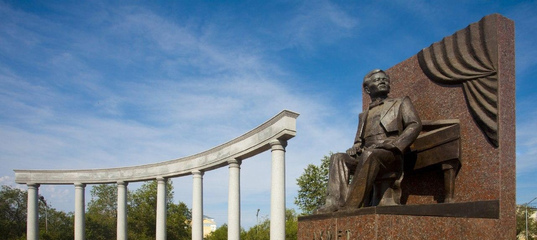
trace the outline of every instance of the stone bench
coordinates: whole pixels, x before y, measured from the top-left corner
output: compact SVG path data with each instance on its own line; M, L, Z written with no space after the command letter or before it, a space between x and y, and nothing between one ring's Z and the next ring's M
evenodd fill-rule
M414 171L423 169L432 166L440 166L444 174L445 199L444 202L452 202L454 195L454 186L456 176L460 167L461 144L460 143L460 127L459 120L454 119L448 120L426 121L422 122L423 127L422 132L411 147L411 152L405 158L405 172L410 174Z
M454 197L454 187L455 181L460 165L460 156L461 152L460 145L460 127L459 120L453 119L437 121L422 120L422 131L405 156L401 167L403 172L388 172L380 174L376 181L373 193L371 205L396 205L400 204L401 194L401 182L405 175L411 175L418 171L426 171L440 168L443 172L444 192L444 202L452 202Z

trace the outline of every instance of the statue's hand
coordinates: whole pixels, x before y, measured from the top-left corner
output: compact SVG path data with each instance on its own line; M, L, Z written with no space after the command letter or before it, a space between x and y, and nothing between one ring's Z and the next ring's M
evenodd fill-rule
M395 145L390 142L384 142L379 144L378 143L377 148L380 148L388 150L396 153L400 153L401 152Z
M350 148L345 152L350 156L355 156L356 154L356 152L354 148L352 147Z
M362 149L356 146L354 146L350 148L345 152L350 156L356 156L363 151L362 150Z

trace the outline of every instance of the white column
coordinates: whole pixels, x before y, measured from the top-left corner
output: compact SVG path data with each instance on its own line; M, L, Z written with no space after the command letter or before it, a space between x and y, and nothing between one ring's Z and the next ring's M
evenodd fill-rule
M270 240L278 240L285 239L285 148L288 143L284 140L274 140L270 142L272 153L271 185L271 206L270 229Z
M228 161L229 165L229 174L228 213L228 240L240 240L240 168L241 160L234 159Z
M166 191L167 179L160 177L157 180L157 201L156 224L156 240L166 240L167 236L166 235L166 230L167 206Z
M127 187L128 183L123 181L118 181L117 184L117 197L118 195L117 202L117 240L126 240L127 238Z
M75 226L74 233L74 239L77 240L84 240L85 238L85 187L86 185L82 183L75 183L75 217L74 222Z
M203 172L198 170L194 170L196 171L192 171L193 177L193 191L192 212L192 240L203 240Z
M38 196L39 184L31 183L27 183L28 188L27 195L28 193L27 212L27 240L37 240L39 237L38 211Z

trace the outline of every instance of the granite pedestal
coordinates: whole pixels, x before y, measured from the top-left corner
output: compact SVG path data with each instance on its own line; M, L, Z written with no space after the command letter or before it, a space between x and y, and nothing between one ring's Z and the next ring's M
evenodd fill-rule
M514 45L514 22L500 15L494 14L484 17L481 21L474 23L387 70L391 78L391 97L409 96L422 119L433 120L458 119L460 123L460 169L455 180L455 194L452 203L444 203L445 193L441 169L429 168L406 175L401 185L402 191L401 206L369 207L354 211L299 217L298 239L514 239L516 234L515 221L515 180L515 68ZM450 82L444 75L462 75L458 61L464 63L469 58L473 58L477 67L470 67L471 72L483 68L489 72L475 79L456 79ZM364 107L370 103L367 94L363 94ZM467 43L457 45L457 40Z

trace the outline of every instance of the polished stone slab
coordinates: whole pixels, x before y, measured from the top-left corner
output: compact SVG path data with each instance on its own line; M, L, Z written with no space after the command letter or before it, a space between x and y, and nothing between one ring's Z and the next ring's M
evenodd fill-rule
M346 211L322 214L303 216L299 217L299 221L319 220L352 216L377 214L382 215L399 215L422 216L449 217L482 218L499 219L499 201L495 200L491 200L489 201L466 202L460 203L446 203L434 204L412 205L382 206L369 207Z

